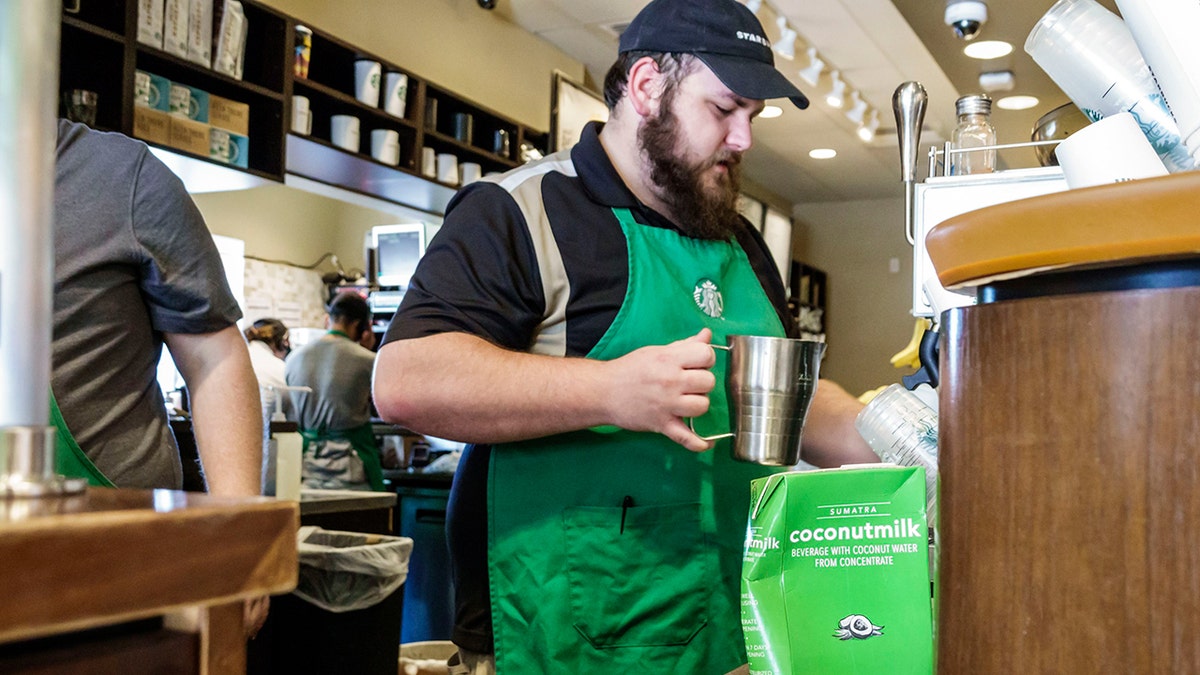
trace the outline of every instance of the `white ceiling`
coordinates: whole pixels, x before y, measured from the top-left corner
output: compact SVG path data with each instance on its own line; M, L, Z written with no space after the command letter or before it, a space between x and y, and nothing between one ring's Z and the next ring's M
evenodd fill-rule
M1054 0L989 0L990 17L979 39L1004 39L1015 45L1013 55L987 63L969 59L960 52L964 45L941 20L945 0L765 0L757 15L773 41L780 34L775 22L779 13L798 34L795 60L776 59L776 65L813 100L804 112L783 101L784 116L755 122L755 146L745 158L746 178L792 203L835 201L896 197L903 195L891 97L897 86L908 80L921 81L929 95L918 167L923 173L927 146L944 142L955 125L954 102L960 94L978 93L978 72L1010 67L1017 77L1017 92L1037 95L1043 102L1031 110L1018 112L996 110L993 116L1002 143L1026 142L1038 117L1068 100L1022 50L1025 37ZM500 0L496 10L527 30L544 38L586 65L590 81L599 84L616 54L617 37L611 26L629 22L648 0ZM872 143L862 142L842 109L831 108L824 101L833 67L880 116L880 131ZM816 88L802 81L797 72L808 64L805 48L813 45L828 65ZM1032 150L1001 152L1002 165L1012 168L1037 165ZM833 147L839 155L831 160L810 160L808 151L817 147ZM1113 11L1113 0L1100 0Z

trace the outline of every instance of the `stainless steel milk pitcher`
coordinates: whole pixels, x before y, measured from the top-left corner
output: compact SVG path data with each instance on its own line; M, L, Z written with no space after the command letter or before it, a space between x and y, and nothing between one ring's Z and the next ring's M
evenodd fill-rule
M707 441L732 438L732 455L735 459L769 466L788 466L796 464L800 458L800 443L807 414L818 383L819 364L826 345L818 341L745 335L727 336L727 345L712 345L716 349L729 351L729 361L725 379L730 432L703 437Z

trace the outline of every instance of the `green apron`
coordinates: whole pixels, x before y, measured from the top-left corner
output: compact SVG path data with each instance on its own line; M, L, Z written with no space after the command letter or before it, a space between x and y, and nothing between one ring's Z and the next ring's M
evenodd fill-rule
M747 662L740 624L740 573L751 479L779 471L732 460L728 439L717 442L714 450L694 454L661 435L605 427L494 447L489 474L489 573L497 673L725 673ZM698 241L669 230L637 224L627 210L614 210L627 240L630 267L627 293L617 318L587 358L610 360L647 345L661 345L693 335L707 325L718 345L730 334L784 336L784 329L741 247L734 241ZM718 351L709 413L695 422L704 436L729 429L724 385L726 353Z
M57 472L65 477L86 479L91 487L115 487L85 454L79 446L65 423L53 392L50 392L50 424L55 428Z
M300 429L304 442L302 453L318 452L325 442L332 441L343 441L349 444L363 464L364 473L372 491L384 491L380 453L374 437L373 425L369 422L353 428L344 430L312 429Z

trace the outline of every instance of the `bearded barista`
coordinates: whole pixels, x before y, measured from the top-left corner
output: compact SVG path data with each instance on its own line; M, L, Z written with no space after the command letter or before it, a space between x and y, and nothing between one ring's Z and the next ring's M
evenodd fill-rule
M361 296L352 292L342 292L328 305L327 334L294 351L285 362L285 375L288 386L308 386L312 392L291 391L297 421L304 440L303 450L302 479L305 488L383 490L380 454L374 439L370 417L371 372L375 356L370 349L374 344L369 306Z
M697 427L727 414L721 381L725 359L717 360L710 342L732 334L793 335L782 283L763 240L736 212L740 160L751 144L751 123L767 98L786 97L801 108L808 100L773 68L772 53L754 14L733 0L654 0L636 17L621 38L620 56L605 81L610 122L588 125L576 147L465 188L455 198L384 338L375 373L375 403L384 417L422 433L469 442L452 486L447 527L456 592L453 672L725 673L746 663L739 618L740 568L750 480L773 469L732 461L726 440L711 445L689 430L685 417L697 417ZM860 404L831 382L822 382L810 411L803 447L805 460L822 466L875 458L852 427Z

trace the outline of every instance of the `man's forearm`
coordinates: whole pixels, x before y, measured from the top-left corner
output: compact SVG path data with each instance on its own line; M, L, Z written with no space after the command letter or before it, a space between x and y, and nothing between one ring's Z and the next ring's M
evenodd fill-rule
M854 420L863 407L859 401L834 382L822 379L819 383L808 415L802 440L802 458L807 462L820 467L836 467L844 464L869 463L880 461L854 427Z
M245 344L235 326L219 332L199 335L168 334L167 343L188 387L193 416L193 429L210 493L220 495L257 495L261 493L262 412L258 389Z
M468 442L492 443L539 437L602 423L602 418L590 403L589 386L600 363L583 359L561 359L506 351L470 335L445 334L385 346L376 361L373 391L380 414L422 433Z
M715 381L710 369L715 359L707 329L694 336L667 345L643 347L610 362L583 358L559 358L506 351L470 335L449 333L385 344L376 360L373 390L377 407L384 418L425 434L467 442L494 443L533 438L608 424L635 431L658 431L691 450L704 450L711 446L689 430L683 418L702 415L708 408L708 395Z
M194 430L199 454L202 460L209 493L219 495L257 495L261 493L262 416L256 381L248 383L239 377L223 384L210 379L197 389L189 388L192 405Z

